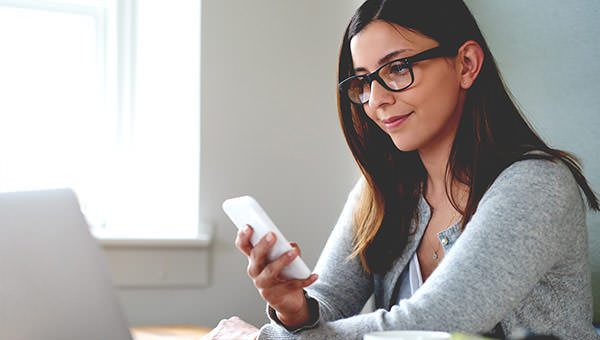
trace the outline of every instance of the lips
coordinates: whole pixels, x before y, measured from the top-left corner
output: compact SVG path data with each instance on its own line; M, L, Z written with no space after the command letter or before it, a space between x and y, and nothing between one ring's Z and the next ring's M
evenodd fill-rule
M391 129L397 127L407 120L410 115L412 115L413 112L410 113L405 115L399 115L391 117L381 120L381 122L385 125L387 129Z

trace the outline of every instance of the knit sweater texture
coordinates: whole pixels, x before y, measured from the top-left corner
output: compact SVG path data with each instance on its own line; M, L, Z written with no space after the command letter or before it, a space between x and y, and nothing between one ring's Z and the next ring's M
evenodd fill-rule
M418 204L418 223L412 223L416 231L409 238L403 252L387 273L376 280L362 268L359 257L348 258L352 251L353 211L365 181L361 179L353 189L315 267L320 279L305 290L314 304L314 322L304 328L292 331L285 328L271 315L272 323L262 326L258 339L285 339L340 340L361 339L365 333L389 330L435 330L451 332L487 333L499 325L508 337L523 328L539 334L553 334L564 340L600 340L592 324L592 304L585 206L578 186L571 172L561 161L529 160L514 162L499 175L481 199L474 215L439 265L419 289L408 299L393 300L398 279L418 247L431 215L431 209L423 197ZM380 308L372 312L359 314L365 303L375 293Z

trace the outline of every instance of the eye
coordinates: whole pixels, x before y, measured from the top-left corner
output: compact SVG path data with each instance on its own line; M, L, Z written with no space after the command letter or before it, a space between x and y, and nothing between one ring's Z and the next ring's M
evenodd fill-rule
M379 74L381 78L390 89L395 90L401 90L409 86L412 82L412 75L408 64L401 60L395 61L389 64L381 70Z
M389 65L388 72L391 75L403 75L408 73L409 72L408 67L406 63L398 61L393 63Z

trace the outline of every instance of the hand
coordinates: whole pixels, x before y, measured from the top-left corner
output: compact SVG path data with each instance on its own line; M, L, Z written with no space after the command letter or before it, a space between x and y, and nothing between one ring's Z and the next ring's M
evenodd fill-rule
M282 269L296 258L301 253L296 243L290 243L293 249L283 254L278 258L269 263L267 261L267 254L276 241L276 235L271 232L266 235L253 247L250 240L253 230L248 226L238 232L235 243L237 247L248 257L249 261L247 272L262 297L270 306L276 310L279 320L288 327L295 327L306 323L310 318L309 312L303 289L316 281L318 275L314 274L305 279L285 279L280 276Z
M210 332L200 339L202 340L255 340L259 333L259 329L245 322L239 318L234 316L226 320L221 320L217 326Z

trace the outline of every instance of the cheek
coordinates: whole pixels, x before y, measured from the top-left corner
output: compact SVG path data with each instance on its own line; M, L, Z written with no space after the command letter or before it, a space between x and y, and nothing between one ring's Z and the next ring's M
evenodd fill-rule
M414 104L417 110L428 120L440 123L444 122L456 113L460 90L458 82L454 73L446 67L436 72L429 72L430 76L423 78L419 85L419 91L414 91Z
M363 107L362 108L368 117L378 125L379 125L379 123L376 117L376 110L371 107L370 105L366 104L361 106Z

